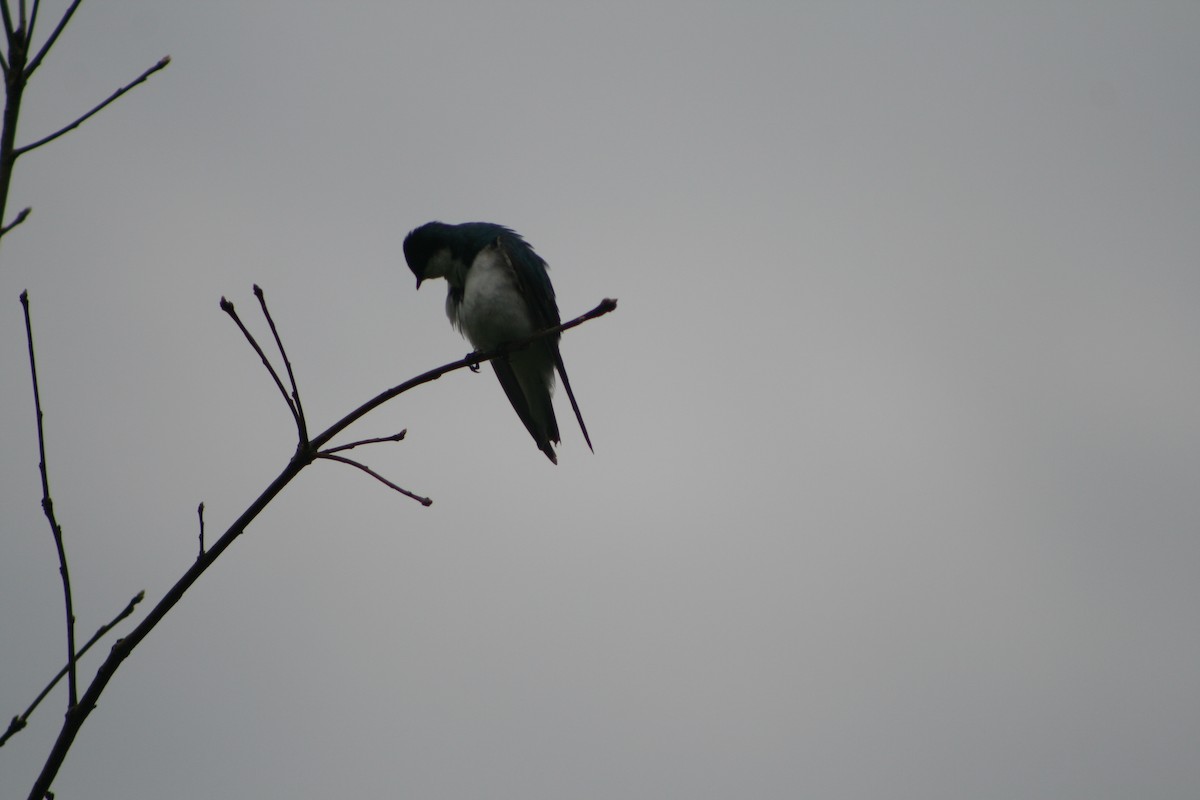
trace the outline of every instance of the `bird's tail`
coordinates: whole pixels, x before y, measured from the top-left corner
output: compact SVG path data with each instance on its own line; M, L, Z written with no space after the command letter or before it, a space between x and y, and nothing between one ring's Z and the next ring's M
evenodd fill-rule
M556 368L562 380L563 385L586 442L593 453L594 451L588 432L570 384L560 352L555 347L554 352L554 359Z
M524 354L513 354L492 360L493 368L514 409L539 448L556 465L557 458L552 445L559 441L559 434L548 387L544 381L550 377L541 378L534 374L529 374L529 364L513 363L514 359L519 362Z

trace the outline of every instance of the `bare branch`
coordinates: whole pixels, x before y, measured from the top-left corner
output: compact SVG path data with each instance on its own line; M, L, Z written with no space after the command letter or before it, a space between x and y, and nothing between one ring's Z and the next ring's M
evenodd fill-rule
M425 373L382 393L338 421L311 441L301 445L278 475L203 555L195 561L133 630L114 644L107 659L102 663L76 706L68 711L59 734L29 795L30 800L43 800L50 788L85 720L95 708L100 697L122 663L178 602L192 585L294 478L318 457L351 461L335 455L319 456L319 448L374 408L414 387L434 380L446 373L496 358L540 338L564 331L614 310L617 302L607 298L591 311L573 320L488 353L477 353ZM222 308L232 315L232 306L223 297Z
M22 147L15 148L12 154L13 159L50 142L76 128L88 119L115 101L124 94L147 79L151 75L167 66L170 62L170 56L165 56L155 65L144 72L136 79L115 91L111 96L77 119L73 122L49 135ZM32 65L27 73L32 72Z
M23 714L13 717L7 730L0 737L0 747L13 735L25 727L29 718L41 702L53 689L64 675L68 673L69 664L64 666L39 694ZM131 615L137 606L144 598L145 594L144 590L133 597L124 609L107 623L101 626L76 654L76 661L83 657L96 642L123 620Z
M64 29L80 4L81 0L73 0L72 4L68 8L52 33L34 59L28 65L25 69L25 76L28 78L37 69Z
M8 0L0 0L0 15L2 15L5 32L11 46L15 31L12 22Z
M342 463L356 467L390 488L419 502L424 506L428 507L433 503L432 499L418 495L399 486L378 474L362 463L341 456L330 454L327 450L317 454L317 457Z
M391 442L399 442L405 438L407 432L406 429L396 434L385 437L379 437L361 440L323 450L318 455L326 455L356 448L360 446L378 443Z
M43 492L42 507L51 529L58 555L65 601L68 653L68 711L77 705L76 654L74 635L75 621L69 575L61 526L56 519L50 494L46 461L43 419L37 375L30 314L28 292L22 291L20 298L24 313L35 406L40 462L39 466Z
M260 346L241 320L236 311L233 304L223 296L220 301L220 307L233 319L261 360L281 393L296 423L298 432L301 436L301 445L306 441L302 434L304 427L299 413L273 366L268 359Z
M26 207L15 217L12 223L0 229L0 237L4 236L27 219L32 210L31 207Z
M203 557L205 550L204 537L205 529L204 516L205 504L200 502L197 509L199 520L199 552L197 557L198 559Z
M292 389L292 398L294 402L295 414L298 427L299 438L301 442L308 442L306 420L292 366L283 345L275 324L266 304L264 291L255 283L252 290L260 304L263 313L273 335L287 372Z
M24 68L26 62L28 41L23 31L13 31L11 23L11 14L7 0L0 0L0 10L3 14L8 48L6 67L4 74L5 99L2 124L0 124L0 223L6 218L5 212L15 159L14 155L16 131L26 79Z

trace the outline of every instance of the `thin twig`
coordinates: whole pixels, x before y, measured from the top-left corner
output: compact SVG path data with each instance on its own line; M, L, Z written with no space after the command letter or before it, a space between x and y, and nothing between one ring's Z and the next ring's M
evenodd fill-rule
M320 455L326 455L347 450L353 449L360 446L378 443L391 442L399 442L405 438L407 432L406 429L396 434L385 437L379 437L361 440L325 449L321 451Z
M317 454L317 458L321 458L338 462L353 466L361 470L390 488L419 502L424 506L428 507L433 503L432 499L418 495L395 484L377 473L362 463L338 455L334 455L325 450Z
M300 415L276 371L255 339L238 316L233 304L224 297L220 301L220 306L235 322L259 357L271 376L282 395L296 423L298 431L303 430ZM302 445L305 440L301 439Z
M7 0L3 0L0 4L0 14L2 14L5 32L10 44L15 32L12 23L9 6Z
M203 557L205 550L204 536L205 530L204 516L205 504L200 502L197 509L199 520L199 553L197 557L198 559Z
M37 19L40 4L39 0L33 0L27 32L28 39L32 40L33 34Z
M55 515L49 489L45 450L43 418L34 351L28 292L24 291L19 295L24 312L31 374L34 394L39 452L39 467L43 491L42 506L52 532L58 554L65 601L68 653L68 711L77 705L76 654L74 635L74 619L71 588L62 531Z
M75 129L85 121L115 101L124 94L141 83L147 80L149 76L169 65L171 57L165 56L156 64L144 72L137 78L114 92L111 96L71 123L49 135L29 144L14 149L12 155L14 159L19 156L44 145ZM31 72L33 67L26 71Z
M66 26L82 0L73 0L72 4L66 11L56 27L37 55L28 65L25 69L25 75L28 79L39 66Z
M27 219L32 211L31 207L27 207L20 212L18 214L10 224L0 229L0 237L8 233Z
M63 667L34 700L28 708L21 715L13 717L7 730L0 737L0 747L13 735L25 727L29 718L41 702L53 689L61 679L68 671L69 665ZM95 643L118 624L133 613L136 607L144 598L145 594L144 590L133 597L123 610L107 623L101 626L76 654L76 661L82 658Z
M301 442L307 442L307 429L306 420L292 366L281 340L272 317L268 309L263 291L258 285L254 283L253 291L260 304L263 314L267 321L274 338L283 361L291 384L299 436Z

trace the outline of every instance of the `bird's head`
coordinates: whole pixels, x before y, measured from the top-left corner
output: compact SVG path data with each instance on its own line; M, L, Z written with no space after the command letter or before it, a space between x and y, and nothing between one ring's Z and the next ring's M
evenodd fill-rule
M471 222L452 225L436 221L424 224L410 232L405 239L403 247L407 263L417 279L417 288L425 280L433 278L446 278L455 288L463 289L466 274L475 258L482 250L495 244L501 239L511 246L529 249L522 239L510 229L493 223Z
M404 240L403 249L407 264L416 277L418 290L423 281L431 278L444 277L449 273L453 262L450 237L453 227L440 222L429 222L411 231Z

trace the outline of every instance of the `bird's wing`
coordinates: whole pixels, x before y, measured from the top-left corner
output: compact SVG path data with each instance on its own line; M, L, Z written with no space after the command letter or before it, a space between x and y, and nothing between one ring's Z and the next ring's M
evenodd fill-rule
M536 328L542 329L559 324L560 319L554 291L548 275L546 262L515 232L506 231L496 238L496 246L512 271L519 290L527 305Z
M552 284L549 279L546 262L518 235L512 232L509 236L497 237L497 247L511 268L521 294L525 299L536 328L543 329L557 325L561 322ZM568 378L558 345L559 335L555 334L545 340L586 442L594 453L592 444Z
M461 332L462 328L459 317L459 312L464 296L464 290L460 287L456 286L452 283L448 283L448 290L445 307L446 313L452 325Z

